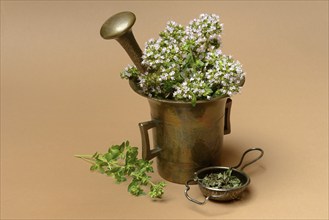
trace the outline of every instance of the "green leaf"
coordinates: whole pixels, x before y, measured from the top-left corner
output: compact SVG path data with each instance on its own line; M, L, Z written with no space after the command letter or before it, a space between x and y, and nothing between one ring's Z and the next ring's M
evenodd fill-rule
M108 163L109 162L112 160L112 154L110 153L106 153L105 152L104 157Z
M204 66L204 62L202 62L202 61L198 59L197 61L196 59L196 66L199 67L203 67Z
M117 159L119 157L120 153L120 149L118 148L114 148L110 150L112 151L110 152L112 159Z
M113 173L117 183L120 183L126 181L127 179L123 174L121 170L119 172Z
M151 198L161 198L164 193L164 187L167 185L163 182L160 182L152 186L151 187L149 194Z
M139 196L145 194L143 189L140 186L140 185L138 181L133 181L129 184L128 189L128 190L132 195Z
M91 171L94 171L98 169L98 165L97 164L93 164L90 168Z
M96 154L93 154L92 158L96 158L98 156L98 152L94 153Z
M126 156L126 164L133 163L135 163L136 159L137 161L138 149L135 147L131 147L127 149Z
M203 92L203 96L207 96L213 93L213 90L212 89L208 87L207 89L206 87L204 94Z

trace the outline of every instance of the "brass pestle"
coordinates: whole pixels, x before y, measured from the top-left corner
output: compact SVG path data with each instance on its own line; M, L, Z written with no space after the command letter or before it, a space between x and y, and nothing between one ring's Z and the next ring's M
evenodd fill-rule
M142 51L137 43L135 38L131 29L134 24L136 20L136 16L132 12L127 11L121 12L116 14L112 16L107 20L105 22L102 26L100 31L100 35L105 39L116 39L126 51L138 70L142 73L146 72L146 68L142 64Z

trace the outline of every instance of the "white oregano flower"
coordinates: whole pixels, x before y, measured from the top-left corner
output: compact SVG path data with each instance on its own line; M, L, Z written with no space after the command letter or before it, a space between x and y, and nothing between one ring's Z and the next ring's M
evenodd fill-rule
M173 21L167 22L165 29L160 33L157 39L151 39L146 42L142 58L142 63L147 69L146 73L139 72L135 66L128 65L121 73L121 77L127 79L134 81L144 94L150 97L175 100L190 101L193 105L198 100L209 100L216 97L220 97L231 96L240 92L244 80L245 74L239 61L234 60L232 56L223 54L221 50L223 24L220 21L220 17L215 14L201 14L198 18L191 20L187 26L185 27Z

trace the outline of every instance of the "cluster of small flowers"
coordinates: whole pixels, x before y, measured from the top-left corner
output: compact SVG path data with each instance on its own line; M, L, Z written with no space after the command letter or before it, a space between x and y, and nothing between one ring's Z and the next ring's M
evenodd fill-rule
M155 71L159 71L165 73L172 72L168 71L176 66L171 64L174 62L178 62L181 59L180 54L180 44L181 44L180 40L184 35L184 30L183 26L176 23L176 22L171 21L168 22L165 30L160 33L160 37L156 40L152 39L145 43L145 49L142 58L143 59L142 64L148 67L148 71L154 72Z
M207 51L211 51L216 49L220 47L221 41L221 33L223 29L223 24L220 23L219 16L214 14L210 15L205 14L201 14L199 19L193 19L185 29L186 35L186 40L195 44L196 52L200 53L201 57L198 57L202 59L203 53Z
M221 33L224 25L220 23L219 16L215 15L201 14L199 18L193 20L185 27L172 21L168 22L165 30L160 33L158 40L150 39L145 45L145 49L142 57L143 61L142 64L147 68L147 72L141 73L133 66L129 66L121 73L121 77L135 81L146 95L151 97L190 101L193 103L197 100L209 99L220 96L231 96L239 92L244 80L245 74L242 69L242 65L231 57L223 54L220 49L221 41Z

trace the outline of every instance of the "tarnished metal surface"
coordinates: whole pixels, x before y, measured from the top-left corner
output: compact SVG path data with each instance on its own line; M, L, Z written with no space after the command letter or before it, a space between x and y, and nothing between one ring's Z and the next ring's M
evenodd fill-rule
M116 39L121 45L125 50L139 71L143 73L145 72L145 67L141 64L142 60L142 51L136 41L131 28L135 24L136 16L131 12L121 12L116 14L112 16L107 20L105 22L102 26L100 32L101 36L105 39Z
M180 183L185 183L195 171L201 168L213 165L219 164L221 150L223 141L224 129L224 119L226 98L214 101L198 103L195 107L188 103L163 102L155 100L149 99L151 114L151 118L159 122L153 135L153 141L155 145L161 148L161 152L157 158L158 164L158 171L161 176L170 181Z
M224 131L225 111L226 103L231 104L231 100L227 98L220 98L207 101L198 101L195 107L189 102L163 100L148 98L152 120L147 122L143 122L139 124L142 136L143 159L151 159L157 155L157 164L159 174L165 179L172 182L183 184L193 176L194 172L202 168L220 164L221 151L224 133L230 133ZM150 148L148 132L152 128L154 149ZM131 84L132 88L137 91L132 82ZM230 120L227 120L228 125Z

